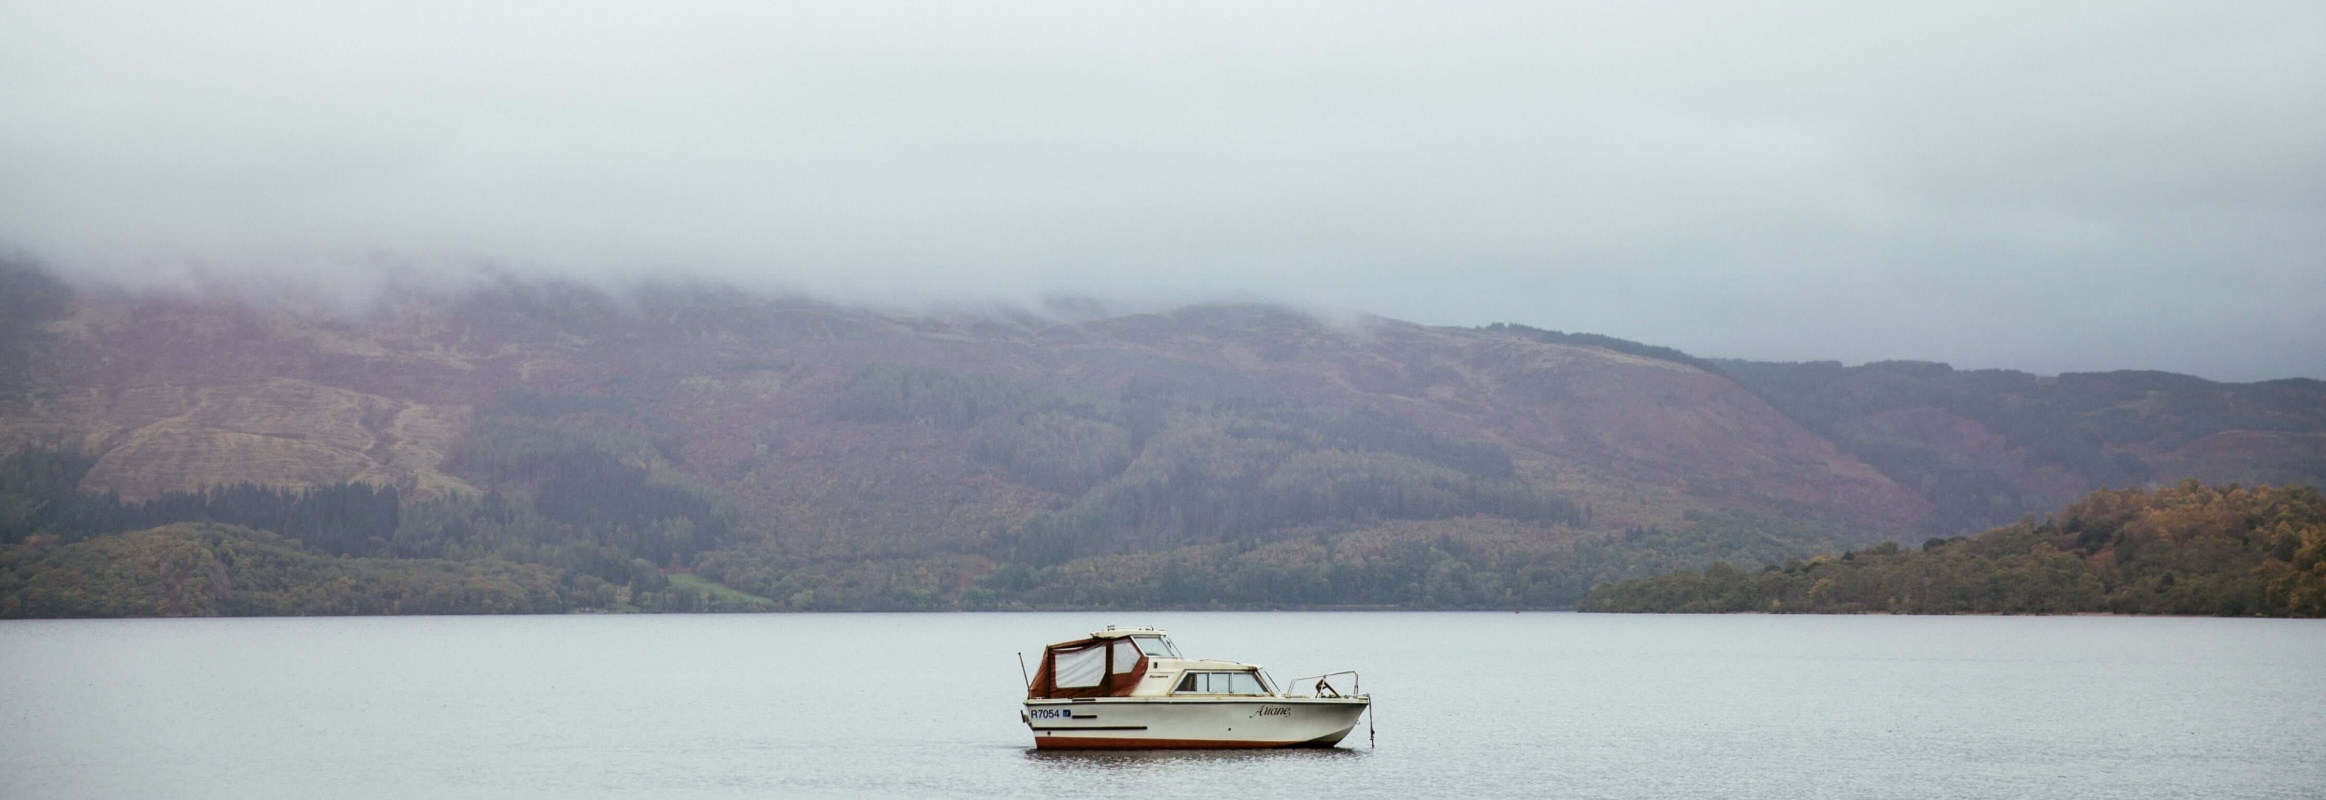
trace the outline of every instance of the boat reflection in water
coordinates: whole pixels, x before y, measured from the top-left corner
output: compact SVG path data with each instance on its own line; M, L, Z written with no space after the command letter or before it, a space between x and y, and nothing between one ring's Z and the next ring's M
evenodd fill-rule
M1159 628L1108 628L1085 638L1049 645L1030 681L1022 715L1040 749L1134 749L1332 747L1343 740L1369 706L1369 696L1359 693L1356 672L1342 672L1297 679L1281 688L1257 664L1185 658ZM1347 682L1348 694L1333 684L1337 679Z

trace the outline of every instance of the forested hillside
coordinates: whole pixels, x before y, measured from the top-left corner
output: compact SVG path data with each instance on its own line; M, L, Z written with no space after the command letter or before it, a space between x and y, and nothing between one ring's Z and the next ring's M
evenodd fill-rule
M1791 418L1929 500L1935 512L1929 527L1935 531L1976 530L2051 511L2096 488L2169 483L2189 477L2213 483L2326 485L2326 382L2304 378L2231 385L2163 372L2070 373L2048 378L2009 370L1960 370L1929 362L1885 362L1849 368L1834 362L1781 364L1724 360L1713 363Z
M771 603L683 577L674 583L660 565L683 564L718 537L724 523L695 496L644 484L642 475L615 468L591 475L591 460L542 482L556 495L590 498L547 503L545 515L519 495L448 496L413 504L396 489L355 482L294 490L243 484L132 502L76 489L91 460L79 454L34 449L0 459L0 616L191 616L248 614L541 613L594 610L744 611L770 609Z
M429 559L332 558L313 553L268 532L214 524L183 523L64 544L37 540L0 549L0 617L83 617L510 613L548 613L568 610L556 569L494 561L460 562Z
M1723 564L1595 587L1581 602L1581 610L1623 612L1950 613L2033 614L2089 613L2326 617L2326 502L2312 487L2208 487L2190 479L2165 489L2101 490L2043 522L2023 522L1970 537L1931 539L1916 553L1888 543L1831 557L1792 559L1756 570Z
M1484 329L1551 342L1585 344L1685 364L1729 377L1780 412L1925 499L1932 511L1921 527L1941 535L1978 530L2049 512L2099 488L2166 483L2189 477L2214 483L2326 485L2326 382L2300 378L2232 385L2164 372L2128 371L2041 376L2009 370L1961 370L1933 362L1891 361L1848 367L1836 362L1781 363L1697 358L1674 349L1608 337L1497 324Z
M617 294L571 284L504 282L457 293L386 292L359 314L213 294L74 292L22 264L0 266L9 317L0 391L0 597L8 614L150 613L102 600L136 573L90 571L96 555L200 546L238 581L224 542L257 541L284 560L323 559L371 600L288 606L242 601L171 606L210 614L417 608L363 575L547 574L544 591L429 594L432 611L1366 606L1480 608L1571 606L1593 584L1725 561L1757 563L1966 531L1997 514L2050 509L2108 480L2234 471L2302 477L2322 439L2317 382L2229 385L2138 376L2027 378L1991 398L1938 373L1878 392L1895 368L1720 363L1625 340L1512 326L1435 328L1370 317L1327 319L1270 306L1211 306L1065 322L1019 312L900 316L707 286L655 285ZM66 603L40 576L59 569L84 598Z

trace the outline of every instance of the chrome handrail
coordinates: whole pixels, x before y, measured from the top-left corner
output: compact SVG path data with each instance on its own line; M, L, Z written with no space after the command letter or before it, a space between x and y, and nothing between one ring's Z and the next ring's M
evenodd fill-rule
M1343 670L1311 676L1298 677L1291 680L1285 685L1288 690L1295 688L1301 681L1313 681L1310 694L1304 695L1286 694L1287 697L1325 697L1324 692L1331 692L1331 697L1362 696L1361 685L1361 676L1356 670ZM1341 675L1351 676L1351 686L1349 695L1342 695L1338 689L1333 686L1325 679Z

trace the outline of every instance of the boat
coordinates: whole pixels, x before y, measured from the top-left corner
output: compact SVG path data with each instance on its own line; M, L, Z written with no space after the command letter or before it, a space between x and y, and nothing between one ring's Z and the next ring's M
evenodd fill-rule
M1350 733L1371 704L1352 670L1305 677L1280 687L1259 664L1184 657L1164 630L1148 627L1108 627L1083 638L1047 645L1037 670L1025 676L1028 689L1021 718L1032 732L1038 750L1334 747Z

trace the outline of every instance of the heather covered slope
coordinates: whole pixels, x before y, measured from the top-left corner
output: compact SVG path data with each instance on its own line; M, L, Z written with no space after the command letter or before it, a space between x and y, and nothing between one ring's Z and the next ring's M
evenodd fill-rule
M1722 360L1714 364L1783 413L1927 499L1934 509L1930 530L1948 534L2006 524L2025 514L2046 514L2096 489L2170 483L2189 477L2213 483L2326 485L2326 382L2300 378L2233 385L2162 372L2073 373L2047 377L2005 370L1961 370L1927 362L1885 362L1848 368L1833 362L1782 364Z
M5 539L75 541L129 531L115 519L236 521L199 492L244 485L329 497L349 484L394 488L404 510L391 531L333 551L362 558L493 559L554 567L580 608L604 585L654 595L664 573L687 570L790 608L917 608L1103 605L1567 605L1594 582L1731 559L1771 559L1940 532L1967 515L1952 496L1824 435L1729 368L1609 339L1428 327L1367 316L1328 319L1266 306L1211 306L1068 322L1012 313L895 315L705 287L662 287L617 296L572 285L506 283L459 295L395 295L361 314L313 312L226 296L20 292L39 321L9 343L12 389L0 399L0 451L42 453L0 484L23 508ZM59 482L132 511L64 498Z
M140 297L88 300L52 328L55 367L40 390L9 398L5 426L13 442L73 443L100 459L85 488L138 498L244 480L290 486L350 481L406 484L425 493L475 490L444 464L462 440L493 429L495 417L587 419L653 439L669 463L805 534L910 513L913 529L974 527L981 511L949 523L931 504L1003 503L1002 518L1078 495L1131 464L1125 451L1078 468L1023 449L1079 419L1118 450L1165 430L1203 429L1199 416L1272 417L1295 428L1377 432L1399 443L1341 441L1323 450L1400 451L1426 464L1465 457L1422 450L1476 450L1496 464L1480 468L1565 494L1613 525L1675 519L1684 507L1742 507L1896 531L1910 530L1928 511L1919 502L1718 376L1655 359L1372 319L1335 324L1267 307L1212 307L1075 324L979 319L901 319L808 303L672 291L625 300L565 287L517 287L384 315L359 324L232 302ZM1208 438L1193 432L1164 441L1199 448Z

